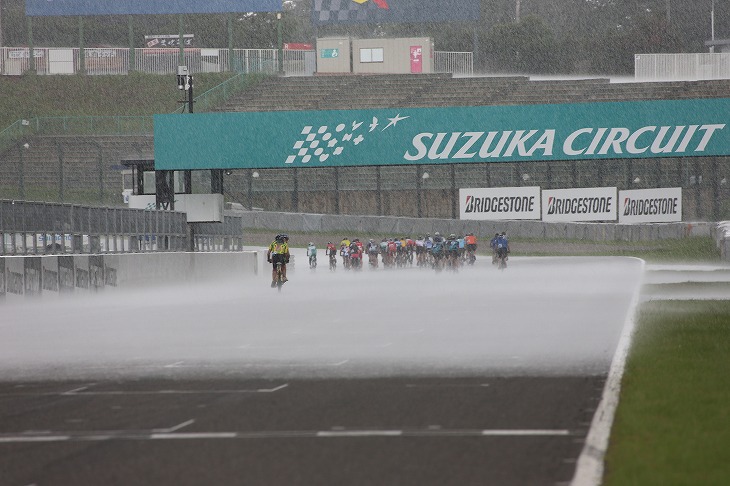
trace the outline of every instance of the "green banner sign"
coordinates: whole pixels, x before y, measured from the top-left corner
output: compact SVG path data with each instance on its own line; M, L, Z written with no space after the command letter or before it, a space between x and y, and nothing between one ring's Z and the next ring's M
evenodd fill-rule
M570 160L669 157L730 156L730 129L726 126L730 113L730 99L718 99L511 106L460 107L411 109L384 108L375 110L211 113L160 115L154 117L155 166L157 170L310 167Z
M335 48L327 48L325 49L321 49L321 58L338 58L339 56L339 49Z

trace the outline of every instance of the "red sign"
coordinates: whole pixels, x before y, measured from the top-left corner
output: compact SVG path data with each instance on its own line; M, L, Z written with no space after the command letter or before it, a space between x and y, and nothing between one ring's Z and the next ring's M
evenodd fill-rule
M423 68L422 63L422 46L411 46L410 51L411 73L422 73Z
M284 43L283 48L289 50L313 50L313 46L312 44L302 43Z

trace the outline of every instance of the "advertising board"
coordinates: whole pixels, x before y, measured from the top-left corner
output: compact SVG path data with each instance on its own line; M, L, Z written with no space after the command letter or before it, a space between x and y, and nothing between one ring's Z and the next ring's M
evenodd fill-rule
M542 220L546 222L569 222L592 221L615 221L617 216L617 187L604 187L602 188L582 188L547 190L542 190Z
M481 13L480 2L476 0L313 0L312 21L313 25L372 23L412 23L466 21L473 22L479 20Z
M541 215L540 210L540 187L474 188L459 189L460 213L460 219L465 220L539 220Z
M93 1L85 0L25 0L27 16L82 16L105 15L144 15L167 14L207 14L230 13L259 12L278 12L282 10L282 0L176 0L172 1L158 0L97 0Z
M620 204L619 211L619 223L675 222L682 222L682 187L675 188L663 188L619 191L619 198Z
M687 100L569 104L351 110L244 112L217 112L180 115L162 114L154 116L155 166L157 170L262 168L437 164L497 162L722 156L730 156L730 130L727 126L730 99L695 99Z

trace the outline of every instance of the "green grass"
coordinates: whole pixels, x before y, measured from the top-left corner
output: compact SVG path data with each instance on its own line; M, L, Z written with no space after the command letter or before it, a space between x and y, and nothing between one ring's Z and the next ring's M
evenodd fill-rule
M44 116L134 116L171 113L180 107L181 93L177 88L175 76L132 73L128 75L91 76L75 75L64 76L56 75L50 76L28 75L16 77L0 75L0 131L18 120ZM194 96L198 96L235 75L234 73L202 73L195 75Z
M698 302L694 301L646 303L641 307L636 332L622 383L622 390L606 461L605 486L655 485L726 485L730 476L730 359L728 352L730 341L730 301Z

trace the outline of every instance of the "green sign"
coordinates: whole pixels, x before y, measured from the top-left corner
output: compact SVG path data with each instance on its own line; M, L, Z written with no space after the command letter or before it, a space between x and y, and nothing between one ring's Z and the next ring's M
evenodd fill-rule
M730 128L726 126L730 112L730 98L693 100L506 106L358 110L245 112L154 115L155 167L159 170L357 166L599 159L715 156L730 156Z
M333 49L321 49L321 58L338 58L339 56L339 49L335 48L331 48Z

